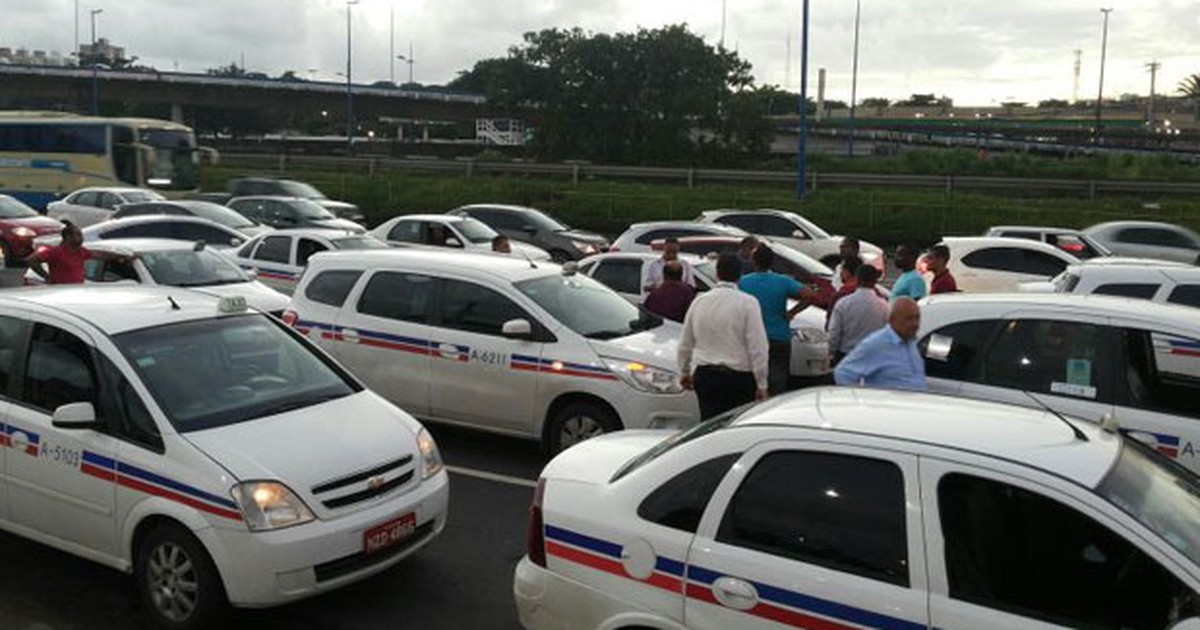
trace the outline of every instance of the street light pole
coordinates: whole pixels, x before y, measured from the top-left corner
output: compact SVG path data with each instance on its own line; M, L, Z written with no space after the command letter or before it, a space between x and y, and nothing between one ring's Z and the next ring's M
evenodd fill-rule
M347 44L346 78L347 110L347 146L348 154L353 154L353 143L355 127L355 122L353 106L352 83L352 26L351 22L352 12L352 6L358 3L359 0L347 0L346 4Z
M395 78L394 65L395 57L394 46L395 42L394 13L394 5L391 5L389 14L390 18L390 37L389 54L390 58L389 63L389 79L390 83L395 84Z
M850 133L848 145L848 153L849 157L854 157L854 144L856 129L856 104L857 100L856 93L858 68L859 52L860 19L861 9L861 0L856 0L854 35L854 43L852 69L852 88L850 110Z
M397 55L396 58L408 64L408 86L414 83L413 67L415 61L413 54L412 42L410 40L409 53L407 56L403 55Z
M96 16L104 11L102 9L92 9L90 12L91 30L91 59L93 72L92 107L92 111L93 115L99 115L98 78L97 44L96 31Z
M1100 11L1104 14L1103 23L1102 46L1099 81L1099 89L1096 107L1096 123L1097 137L1099 137L1102 117L1102 111L1106 54L1109 14L1114 10L1111 8L1101 8Z
M796 192L798 200L803 200L806 192L806 166L807 106L807 73L809 34L809 0L803 0L802 20L801 65L801 74L799 104L799 121L797 155L797 173Z

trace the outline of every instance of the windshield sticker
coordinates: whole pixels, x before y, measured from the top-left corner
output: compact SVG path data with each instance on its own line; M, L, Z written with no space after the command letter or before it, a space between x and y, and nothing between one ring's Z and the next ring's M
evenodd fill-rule
M1084 359L1068 359L1066 366L1066 380L1068 384L1080 386L1089 386L1092 382L1092 361Z
M148 368L153 366L156 364L156 360L152 357L139 357L136 361L139 368Z
M944 362L948 361L953 345L953 337L935 334L930 336L925 354L925 358Z
M1097 395L1097 388L1090 386L1071 383L1052 382L1050 388L1051 393L1060 394L1082 398L1092 399L1096 399Z

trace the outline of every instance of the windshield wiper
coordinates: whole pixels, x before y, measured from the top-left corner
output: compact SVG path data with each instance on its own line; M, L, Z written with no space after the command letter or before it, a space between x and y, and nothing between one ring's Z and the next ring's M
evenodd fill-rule
M583 335L587 338L592 339L605 340L617 338L629 335L634 331L631 330L602 330Z
M315 405L346 396L346 392L336 394L328 394L297 399L286 400L258 412L249 418L256 418L275 415Z

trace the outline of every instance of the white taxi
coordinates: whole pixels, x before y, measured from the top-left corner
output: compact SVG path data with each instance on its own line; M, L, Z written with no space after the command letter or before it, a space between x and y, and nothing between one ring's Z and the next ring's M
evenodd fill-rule
M324 251L333 251L375 249L389 249L388 245L371 235L324 228L296 228L273 231L254 237L237 251L235 258L239 266L256 274L256 278L271 288L286 295L291 295L311 256Z
M537 439L552 453L600 433L627 428L687 426L696 422L700 414L694 393L681 389L675 365L681 325L646 314L597 281L550 263L536 263L511 257L428 250L394 250L315 255L283 319L318 343L382 395L417 417Z
M245 607L270 606L327 591L379 572L431 541L446 525L448 483L435 442L416 420L375 394L276 319L246 309L243 299L208 297L177 289L109 286L29 289L0 296L0 372L8 376L0 415L0 528L134 575L146 612L160 625L176 629L206 626L229 604Z
M1200 620L1200 482L1133 440L1044 411L918 393L825 387L799 392L731 412L669 438L665 432L633 432L597 438L557 456L541 474L531 511L527 554L514 570L514 595L521 623L531 630L579 628L680 630L797 628L845 630L863 628L909 629L1111 628L1196 629Z
M930 391L1032 406L1044 406L1094 422L1116 422L1124 431L1135 431L1154 441L1159 451L1193 471L1200 471L1200 338L1194 308L1158 303L1148 310L1146 302L1108 296L1022 293L996 296L955 294L932 296L923 300L918 346L924 358Z

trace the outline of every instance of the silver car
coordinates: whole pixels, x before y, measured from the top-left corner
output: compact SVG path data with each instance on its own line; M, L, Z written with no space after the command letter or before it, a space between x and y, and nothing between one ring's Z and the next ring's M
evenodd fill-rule
M1168 223L1144 221L1117 221L1095 225L1084 230L1084 234L1100 242L1118 256L1126 257L1147 258L1184 262L1191 264L1200 264L1200 235L1191 229Z

